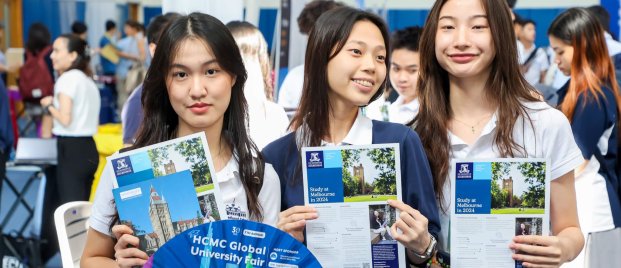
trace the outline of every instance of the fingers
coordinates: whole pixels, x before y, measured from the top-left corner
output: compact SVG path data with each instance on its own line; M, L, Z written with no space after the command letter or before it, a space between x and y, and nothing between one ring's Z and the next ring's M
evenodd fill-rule
M515 260L524 262L528 263L533 266L538 267L538 265L550 265L554 266L554 265L558 266L561 262L560 257L538 256L519 254L513 254L512 257Z
M512 239L515 243L524 244L533 244L546 246L550 246L556 243L557 239L557 238L552 236L530 235L519 235L521 236L516 236Z
M558 265L554 265L540 264L536 264L523 262L522 265L523 267L527 267L532 268L530 267L539 268L556 268L560 266Z
M510 248L516 251L521 252L525 254L532 255L542 256L558 258L560 259L561 255L561 251L559 248L555 247L539 246L535 245L523 244L515 244L515 243L510 245Z
M149 257L146 253L136 248L127 248L120 251L116 251L115 256L116 260L120 267L127 267L140 266L144 265L147 261Z
M401 201L395 200L388 200L388 204L402 212L406 212L407 214L411 215L412 218L417 221L423 222L426 227L428 224L428 219L417 210L406 204Z
M125 225L119 224L114 226L113 225L112 232L117 240L119 240L119 239L122 235L127 234L133 235L133 230L129 227Z
M145 264L149 256L144 252L138 249L139 243L139 238L132 235L133 233L130 228L124 225L117 225L113 227L113 232L117 238L117 242L114 247L115 253L115 257L120 267L126 267L141 266ZM128 247L128 245L132 245L133 247Z
M288 233L298 240L303 243L304 239L303 231L306 225L306 221L316 219L318 218L317 210L313 207L307 206L295 206L284 211L279 214L279 220L277 224L277 228L283 231Z
M115 251L120 251L128 248L128 244L134 247L138 247L139 245L139 238L129 234L123 234L118 240L114 247Z

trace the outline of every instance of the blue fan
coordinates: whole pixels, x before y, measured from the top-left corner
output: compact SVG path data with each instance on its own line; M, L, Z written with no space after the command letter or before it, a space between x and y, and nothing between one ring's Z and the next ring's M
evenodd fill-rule
M304 245L288 234L268 225L244 220L224 220L204 224L187 230L176 236L165 244L152 256L144 267L195 267L199 268L221 267L234 268L242 267L246 268L255 267L321 267L318 261Z

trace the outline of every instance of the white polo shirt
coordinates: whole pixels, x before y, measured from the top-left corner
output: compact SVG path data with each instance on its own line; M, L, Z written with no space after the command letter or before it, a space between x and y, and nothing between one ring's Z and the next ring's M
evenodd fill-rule
M406 124L410 122L415 117L419 110L420 104L418 98L413 100L408 103L404 103L404 99L400 96L389 106L389 121L395 123Z
M516 157L523 158L545 158L550 160L550 173L552 180L556 179L580 166L584 161L582 154L574 139L570 125L564 114L543 102L521 102L527 107L526 111L533 124L523 117L519 117L516 121L513 132L513 139L519 145L524 147L526 153L521 155L516 151ZM497 114L495 114L483 129L480 137L474 144L469 145L450 132L448 133L451 144L450 159L473 158L485 159L501 157L499 150L494 145L494 139L497 121ZM441 227L440 239L443 250L448 252L451 248L448 248L450 211L439 210ZM444 198L444 207L448 208L452 202L451 197L450 179L447 179L443 188Z
M58 109L60 108L59 95L61 92L72 100L71 123L65 127L55 118L52 131L56 136L86 137L93 136L97 131L99 120L100 105L101 105L99 89L91 78L87 76L81 71L76 69L72 69L62 74L57 80L54 86L54 92L53 105Z
M216 173L216 178L219 185L222 197L228 214L230 210L236 212L229 218L236 219L248 219L249 215L245 190L240 179L237 162L233 156L224 168ZM113 171L106 163L99 183L97 189L90 219L90 227L103 234L112 235L109 230L109 225L116 211L112 192L113 186ZM278 176L270 163L265 165L264 181L258 197L259 203L261 205L263 214L263 223L275 226L278 220L278 214L280 211L280 184Z

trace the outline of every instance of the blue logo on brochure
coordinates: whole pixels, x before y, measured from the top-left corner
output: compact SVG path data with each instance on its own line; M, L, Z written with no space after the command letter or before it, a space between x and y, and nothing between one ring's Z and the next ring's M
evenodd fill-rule
M324 162L323 151L308 151L310 152L306 152L307 166L307 168L323 168L324 166Z
M121 158L112 160L112 162L116 176L120 176L133 173L133 170L130 159L129 157L123 157Z
M456 179L459 180L472 180L473 178L473 163L457 163L456 168Z

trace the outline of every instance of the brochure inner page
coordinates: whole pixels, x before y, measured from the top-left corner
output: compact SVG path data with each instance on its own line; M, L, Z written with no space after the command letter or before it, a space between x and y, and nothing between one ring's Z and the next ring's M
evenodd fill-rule
M515 235L549 235L549 173L547 169L547 163L545 159L501 159L479 160L459 159L452 161L451 176L451 194L453 202L451 203L450 244L451 263L453 267L522 267L521 263L512 259L512 251L508 247Z
M405 250L392 236L390 228L396 221L398 217L397 211L386 203L388 199L401 200L401 179L399 149L398 144L382 144L380 145L324 147L302 148L305 204L313 206L318 210L318 219L307 222L306 231L307 247L317 258L323 267L405 267Z

